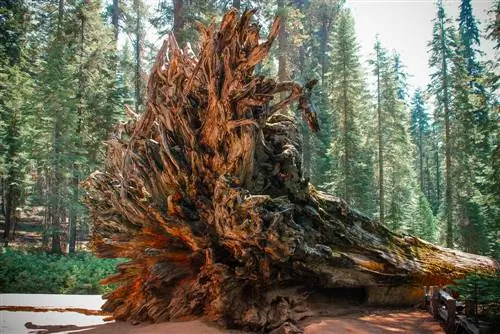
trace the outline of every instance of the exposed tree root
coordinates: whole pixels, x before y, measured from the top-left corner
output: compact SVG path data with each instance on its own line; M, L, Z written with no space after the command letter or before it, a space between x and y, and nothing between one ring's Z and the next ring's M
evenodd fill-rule
M364 288L377 300L373 289L379 287L410 287L447 282L470 271L494 271L497 263L487 258L438 247L416 238L397 235L352 209L341 199L316 191L302 176L300 133L294 119L277 112L295 102L311 130L318 131L319 127L309 97L315 81L303 86L293 82L279 83L272 79L254 74L254 67L265 58L278 32L279 20L275 21L266 42L259 43L259 27L251 22L253 11L247 11L239 18L234 9L225 15L220 26L201 27L201 51L197 57L179 49L173 37L168 38L158 55L149 81L146 112L139 116L130 111L132 118L128 123L118 125L112 139L108 141L108 154L104 172L94 172L85 183L93 224L93 248L100 257L126 257L132 260L118 266L118 273L102 283L119 283L119 287L107 295L104 309L119 319L163 321L192 315L203 316L228 326L260 331L301 332L296 326L298 320L310 315L312 296L320 289L339 288ZM404 289L393 295L383 292L386 303L399 303ZM275 102L279 92L288 92L287 99Z

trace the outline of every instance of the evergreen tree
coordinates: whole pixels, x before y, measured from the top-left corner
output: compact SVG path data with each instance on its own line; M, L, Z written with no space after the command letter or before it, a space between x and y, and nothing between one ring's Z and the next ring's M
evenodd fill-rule
M396 231L409 231L416 233L411 227L415 224L410 224L415 207L410 204L416 202L416 175L412 165L413 149L411 144L410 133L409 111L406 99L407 84L405 80L406 76L399 54L395 53L389 58L389 68L382 71L383 102L382 107L386 116L383 128L384 144L385 175L386 215L387 225Z
M367 103L367 91L362 69L359 59L359 47L357 43L354 28L354 21L350 11L346 9L340 14L333 38L332 46L335 51L332 55L330 82L329 88L332 108L336 122L332 124L334 136L329 154L330 161L338 161L338 165L333 165L331 176L333 186L331 190L352 205L371 215L375 212L374 201L375 191L373 181L373 155L364 139L367 134L363 130L363 122L369 122L370 107Z
M75 252L76 228L78 223L82 223L85 210L80 204L79 183L90 170L91 166L97 166L99 157L98 150L101 141L107 137L116 121L120 106L121 94L116 86L115 69L115 48L111 45L114 38L111 27L106 27L100 15L100 4L98 0L87 4L82 3L77 7L74 18L78 33L78 48L76 61L78 65L76 72L78 84L75 94L77 113L74 119L74 130L71 138L73 150L69 153L73 162L70 168L72 172L72 184L70 188L73 201L68 204L69 214L69 253Z
M474 44L479 46L479 33L475 19L473 15L470 1L462 1L460 17L460 43L457 43L456 53L453 62L453 85L452 89L453 105L456 115L452 123L454 160L454 182L457 188L455 195L456 206L455 210L456 220L460 227L460 246L467 251L475 253L486 253L488 249L488 235L487 226L491 226L489 231L494 232L496 228L490 224L492 217L490 215L492 206L485 207L484 204L491 195L485 182L492 167L491 159L497 131L497 123L492 113L497 97L495 92L488 89L487 84L490 78L494 77L481 62L477 60L476 54L480 54L480 50L474 48Z
M157 29L160 35L164 35L170 32L174 34L179 45L182 49L188 42L194 46L197 40L198 32L196 28L196 22L201 22L208 25L213 18L222 12L217 7L217 1L213 0L192 0L188 1L184 0L159 0L156 9L150 20L151 24ZM228 5L230 2L226 2ZM225 8L219 8L223 10Z
M21 196L23 189L24 178L23 171L26 167L26 162L22 153L23 145L22 134L25 118L25 114L29 112L28 105L24 102L30 99L33 89L33 81L29 73L30 69L26 57L28 56L27 35L30 29L30 13L24 1L9 1L3 1L0 10L0 57L0 130L1 137L0 146L1 160L2 210L5 219L4 240L5 245L14 238L14 234L16 223L16 207L21 204Z
M304 146L310 153L304 155L304 163L306 167L310 166L311 173L309 175L313 184L317 185L321 189L326 189L326 185L329 181L327 177L333 165L326 153L332 142L332 125L335 121L332 114L332 107L328 98L328 83L329 79L327 74L331 71L331 62L330 58L332 54L331 42L333 35L333 29L338 19L338 15L344 4L344 0L318 0L316 1L311 1L307 9L305 19L308 26L307 30L310 35L312 42L309 48L309 53L305 56L310 58L311 65L315 67L316 77L318 77L320 84L315 93L315 100L317 104L318 114L322 129L318 134L310 135L308 131L304 131Z
M375 46L375 56L371 63L374 67L374 73L376 77L377 89L377 123L376 127L378 156L378 189L379 219L394 231L416 233L422 230L420 223L414 221L415 216L427 217L428 207L419 200L420 192L417 185L417 176L414 170L412 161L414 152L410 137L410 112L406 101L407 93L406 74L399 56L396 52L390 57L377 38Z
M425 166L426 162L426 144L429 133L429 120L426 109L422 91L418 88L414 94L412 102L411 117L411 133L418 152L417 166L418 166L419 183L421 191L428 197L428 185L426 181L425 170L429 166Z
M375 58L370 62L374 67L374 73L376 77L376 95L377 101L376 105L377 111L377 122L376 129L377 137L378 157L377 161L378 171L378 206L379 204L378 213L378 218L381 223L385 225L385 192L384 185L385 187L384 178L384 151L383 149L385 144L383 135L384 131L383 119L385 118L383 114L384 110L382 104L384 100L382 95L384 91L382 85L382 77L389 67L387 53L385 49L384 50L377 36L377 39L374 47L375 53Z
M461 52L464 59L466 59L467 65L467 72L471 80L470 84L472 87L474 78L482 72L479 64L477 61L476 56L478 50L474 48L480 44L479 37L479 31L476 19L473 14L471 0L461 0L460 6L459 23L459 32L462 49Z
M438 110L443 110L436 113L436 120L444 123L444 144L445 166L445 197L443 205L443 213L446 223L446 246L452 248L454 244L453 200L452 171L452 165L451 110L451 87L452 83L451 70L454 48L456 44L455 33L450 21L446 16L442 1L438 1L437 6L437 16L434 20L433 34L433 38L430 44L431 48L430 67L436 69L432 76L431 91L435 94L438 105Z

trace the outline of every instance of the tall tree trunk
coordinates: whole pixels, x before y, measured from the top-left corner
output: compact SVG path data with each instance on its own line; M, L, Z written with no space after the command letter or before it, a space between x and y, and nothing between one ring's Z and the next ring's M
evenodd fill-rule
M85 47L85 8L81 7L80 10L80 34L79 38L80 48L80 62L78 74L78 89L76 98L78 103L77 110L77 125L75 135L74 149L77 157L80 153L80 148L81 128L84 98L83 94L85 87L83 68L83 63ZM76 206L79 201L79 179L80 171L78 159L73 162L72 169L72 203L70 203L69 224L69 235L68 250L69 254L74 254L76 247L77 227L78 219Z
M421 126L419 126L419 165L420 187L421 191L425 194L424 181L424 169L423 165L424 161L423 152L423 131Z
M232 7L233 7L238 10L242 9L241 8L241 0L233 0L232 3Z
M184 16L184 0L174 0L174 11L173 32L175 37L179 45L183 46L185 41L184 40L184 27L185 23Z
M119 23L120 11L119 0L113 0L113 7L112 22L114 29L114 34L115 38L114 39L116 43L118 41L119 31Z
M446 227L446 246L453 249L453 235L454 231L453 226L453 219L452 212L453 210L451 170L452 169L451 162L451 157L452 153L451 150L450 117L450 111L449 104L450 106L449 95L448 68L446 52L445 35L444 17L441 17L440 26L442 54L442 85L444 113L445 127L445 162L446 176L445 180L446 184L445 203Z
M136 39L135 48L135 112L139 114L142 104L142 95L141 88L142 84L141 73L141 64L142 42L143 44L142 35L142 21L142 13L140 4L140 0L134 0L134 8L136 15L136 20L135 35Z
M346 76L346 71L347 71L345 62L344 61L343 68L343 123L344 155L343 159L344 179L344 192L343 197L347 203L350 203L350 195L348 190L348 186L350 181L349 170L349 166L350 150L348 141L349 133L348 118L349 116L348 111L348 107L347 94L348 84Z
M12 186L8 183L12 183L9 176L6 180L6 185L7 183L5 194L5 220L4 237L3 235L4 241L4 245L8 247L8 244L11 239L11 233L13 222L14 217L13 212L13 199Z
M52 121L52 175L50 185L50 218L52 240L51 251L53 253L61 253L61 243L60 234L61 224L63 220L62 197L62 183L60 142L61 138L61 129L60 118L55 111ZM58 7L58 22L56 42L63 43L63 22L65 6L65 0L59 0Z
M439 209L439 207L441 200L442 195L441 192L441 169L440 160L439 149L438 145L436 145L435 158L436 180L435 179L436 195L436 203L435 212L437 213Z
M327 68L327 57L326 52L327 54L328 35L329 29L327 25L329 23L324 20L319 24L321 24L320 35L320 53L319 58L320 56L321 76L321 87L323 91L326 87L326 80L325 80Z
M311 175L311 161L312 157L311 154L311 150L310 135L305 122L301 121L302 126L300 126L302 137L303 142L302 146L303 148L301 158L304 178L309 179ZM305 46L303 43L299 48L299 68L302 69L306 66L306 53ZM303 7L299 0L299 1L295 3L296 8L300 8L300 10L303 10ZM306 75L302 75L300 80L307 80ZM301 116L297 114L297 118Z
M380 46L379 44L376 50L377 64L376 74L377 78L377 124L378 146L378 155L379 185L379 220L381 224L385 224L385 217L384 179L384 166L383 147L382 118L381 96L381 92L380 67L381 66L380 61Z
M21 180L18 162L19 154L19 144L20 126L21 118L19 106L16 106L11 109L8 122L7 134L5 140L7 151L6 159L7 163L4 198L5 202L5 217L4 242L7 247L9 241L13 240L15 237L16 213L16 209L19 202L20 194L20 184Z
M286 24L286 15L285 0L277 0L278 14L281 20L281 22L278 37L278 46L279 50L278 59L278 78L280 82L284 82L288 80L287 65L287 47ZM284 99L286 92L282 92L280 95L281 99Z

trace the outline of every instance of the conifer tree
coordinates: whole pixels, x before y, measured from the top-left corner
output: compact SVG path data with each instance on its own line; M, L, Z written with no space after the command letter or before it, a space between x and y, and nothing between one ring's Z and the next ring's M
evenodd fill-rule
M0 169L2 189L2 212L5 218L4 239L5 246L13 239L16 225L16 207L21 204L21 196L23 188L24 178L23 171L26 167L26 161L22 154L23 144L22 135L25 118L25 114L29 112L28 104L24 102L30 99L33 88L33 82L27 60L28 52L27 34L31 28L30 23L30 13L25 1L3 1L0 13L1 20L0 25L0 131L1 139L0 143L1 165Z
M160 35L164 35L170 32L173 33L180 47L184 48L188 42L192 42L197 40L198 32L196 22L200 22L209 24L216 14L220 14L224 8L219 8L220 2L213 0L192 0L188 1L184 0L159 0L155 10L150 20L151 24L157 29ZM224 4L229 5L230 1Z
M421 191L428 197L428 187L425 170L429 166L426 166L426 158L427 152L426 148L427 138L429 134L429 120L423 96L421 89L417 89L412 100L411 119L411 131L414 142L416 145L418 153L417 165L418 167L419 183Z
M437 15L434 21L433 34L433 38L430 44L431 48L430 67L435 69L430 87L431 91L435 94L438 105L438 111L435 116L438 121L443 123L444 133L445 179L445 196L443 204L443 213L446 223L446 246L452 248L454 245L454 233L453 210L452 161L451 114L451 87L452 83L451 70L451 63L453 58L454 48L456 41L455 37L456 35L450 21L446 16L442 1L438 1L437 6Z
M121 96L118 90L115 74L116 51L112 44L114 37L111 27L105 26L100 13L100 0L87 3L81 3L75 10L75 14L73 18L78 35L78 49L76 53L76 64L77 89L75 93L77 112L73 118L73 136L70 137L72 150L68 152L72 161L70 168L72 172L72 178L70 190L72 201L68 203L69 217L69 253L75 252L76 232L77 224L83 223L84 209L80 203L79 183L88 172L92 166L97 166L99 157L98 150L101 141L107 137L117 119L117 114L121 113Z
M382 104L384 99L383 98L382 76L384 75L384 71L389 67L387 53L385 49L384 50L377 36L377 39L374 47L375 57L371 62L374 67L374 73L376 77L376 95L377 123L376 128L377 138L378 156L377 160L378 172L377 179L378 177L378 218L381 223L385 225L385 212L384 169L384 152L383 148L385 144L383 135L384 129L383 119L385 118L383 114L383 108Z
M409 108L406 100L407 92L406 74L399 55L394 52L389 59L389 68L382 71L383 100L382 105L385 114L384 131L385 142L384 146L385 174L386 215L387 225L396 231L412 230L410 222L416 207L412 202L416 203L417 177L412 165L413 149L410 138Z
M307 131L303 132L304 136L305 148L309 147L310 153L304 155L305 165L310 167L311 173L308 174L312 182L322 190L326 190L326 184L330 181L326 177L333 166L332 162L326 154L332 142L332 125L335 121L332 114L332 109L328 96L328 84L329 80L328 75L331 71L331 55L336 51L332 50L331 42L333 35L333 31L338 19L338 15L344 4L343 0L319 0L310 2L306 12L305 20L309 26L308 31L313 42L310 47L310 51L307 57L311 57L310 61L319 80L321 87L315 94L315 101L317 105L318 113L323 130L316 134L311 134Z
M473 13L471 0L461 0L460 6L459 23L459 33L461 45L461 52L462 56L466 61L467 72L470 77L470 83L471 87L475 84L477 89L478 82L473 82L475 76L479 75L482 70L476 56L478 51L475 47L479 46L480 43L479 36L480 38L478 25Z
M370 121L370 107L367 103L367 90L362 68L359 59L359 46L356 40L353 17L349 9L341 11L332 41L332 48L336 51L332 53L330 81L329 88L332 109L334 113L333 117L336 121L332 126L334 135L329 153L330 161L339 161L336 165L332 164L331 176L332 180L332 191L354 206L371 215L375 212L374 201L375 191L373 181L373 155L364 139L367 134L363 132L363 123Z

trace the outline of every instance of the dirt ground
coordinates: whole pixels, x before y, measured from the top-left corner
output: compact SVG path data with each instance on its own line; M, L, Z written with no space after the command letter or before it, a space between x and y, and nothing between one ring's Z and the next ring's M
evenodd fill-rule
M426 311L414 310L405 311L400 310L384 311L366 313L355 315L347 315L333 318L311 319L306 321L305 334L335 334L354 333L358 334L379 333L401 333L424 334L445 333L440 323L434 320L432 316Z
M353 333L357 334L388 333L431 334L444 333L440 323L435 321L428 312L417 310L385 310L381 311L372 311L363 313L346 315L335 317L313 318L305 320L302 324L305 329L305 334L336 334ZM125 323L114 323L86 326L38 326L32 323L25 324L29 333L60 333L113 334L244 334L244 331L224 330L212 324L197 320L165 323L157 324L147 324L133 325Z

